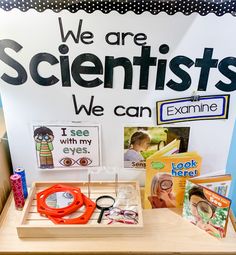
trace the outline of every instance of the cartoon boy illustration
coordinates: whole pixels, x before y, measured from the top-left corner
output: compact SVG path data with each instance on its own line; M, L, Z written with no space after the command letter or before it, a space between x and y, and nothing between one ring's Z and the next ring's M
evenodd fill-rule
M40 168L44 169L47 168L52 168L54 167L53 160L52 152L51 151L53 150L53 146L52 142L54 138L54 136L52 130L44 126L43 126L34 130L34 138L36 142L36 150L39 151L40 164Z

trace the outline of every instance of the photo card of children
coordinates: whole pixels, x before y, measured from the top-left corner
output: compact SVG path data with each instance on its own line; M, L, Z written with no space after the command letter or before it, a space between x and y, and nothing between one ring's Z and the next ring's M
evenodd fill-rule
M123 159L124 163L124 168L137 168L146 169L146 159L164 147L168 144L176 139L180 140L180 144L177 152L186 152L188 148L189 137L190 131L190 127L124 127L124 155Z
M47 123L42 125L38 124L33 125L33 130L32 141L34 144L35 151L35 155L37 160L37 167L40 169L46 169L50 170L57 169L69 169L93 167L97 167L102 166L101 157L100 126L95 124L59 124Z

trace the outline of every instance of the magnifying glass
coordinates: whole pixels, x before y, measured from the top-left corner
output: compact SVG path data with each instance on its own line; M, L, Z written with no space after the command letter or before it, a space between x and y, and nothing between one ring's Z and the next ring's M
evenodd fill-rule
M197 210L198 213L201 218L202 218L203 222L207 223L212 217L214 213L213 214L213 210L210 204L204 201L199 201L201 202L198 202L196 206Z
M162 190L166 190L170 189L173 185L173 182L170 180L164 180L160 182L160 186Z
M100 210L101 210L99 217L97 221L97 223L101 223L102 218L105 211L111 209L109 208L113 207L114 203L115 203L115 199L113 197L106 195L102 196L101 196L96 199L96 207Z

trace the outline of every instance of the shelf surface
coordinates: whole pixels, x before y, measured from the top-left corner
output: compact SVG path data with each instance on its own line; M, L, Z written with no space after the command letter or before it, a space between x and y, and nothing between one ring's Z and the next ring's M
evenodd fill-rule
M23 212L15 210L11 194L0 218L0 253L3 254L9 253L14 254L25 253L30 254L43 253L48 254L52 253L61 254L121 254L125 254L129 253L134 254L186 254L228 254L236 254L236 235L230 221L228 225L227 237L221 240L216 239L183 219L180 210L176 209L165 209L143 210L144 226L142 233L137 235L118 235L120 236L109 235L105 237L79 238L26 238L18 239L16 227L19 223Z

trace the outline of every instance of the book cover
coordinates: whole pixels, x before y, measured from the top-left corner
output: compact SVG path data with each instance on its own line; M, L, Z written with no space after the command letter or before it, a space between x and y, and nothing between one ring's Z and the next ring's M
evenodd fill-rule
M197 180L192 181L191 179L186 182L186 186L184 198L183 213L183 217L190 222L211 235L218 238L222 238L225 237L226 233L230 207L231 203L231 200L201 185L196 183Z
M178 149L180 145L180 140L175 140L151 156L146 160L146 174L145 191L145 195L144 208L155 208L178 207L182 207L183 203L186 180L192 177L200 175L200 172L202 160L197 152L192 152L178 153Z

